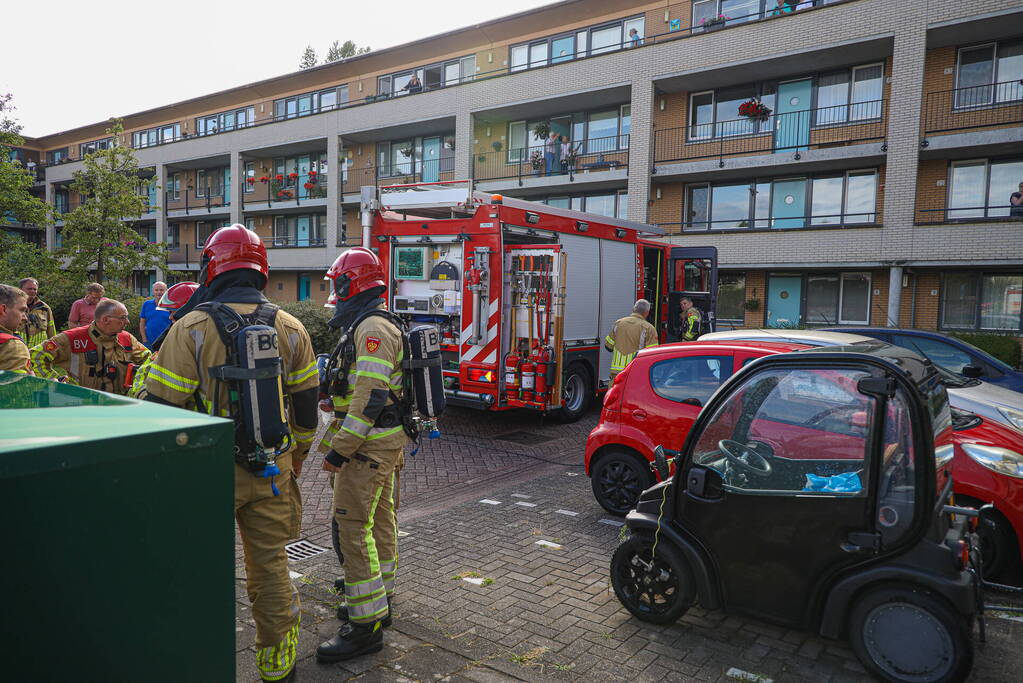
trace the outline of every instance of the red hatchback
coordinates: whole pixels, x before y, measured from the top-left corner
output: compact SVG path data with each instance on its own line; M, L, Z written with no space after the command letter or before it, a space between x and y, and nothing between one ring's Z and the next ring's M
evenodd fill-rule
M645 349L617 377L605 397L599 424L588 436L584 464L597 500L610 514L623 515L633 508L641 492L656 482L650 466L655 446L679 450L702 407L718 387L736 371L752 360L765 356L811 348L805 345L792 343L743 341L702 343L697 341L664 345Z

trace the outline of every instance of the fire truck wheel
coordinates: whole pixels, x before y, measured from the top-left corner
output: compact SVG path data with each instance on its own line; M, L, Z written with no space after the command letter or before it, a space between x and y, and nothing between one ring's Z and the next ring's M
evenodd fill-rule
M562 396L563 406L555 414L556 418L563 423L570 423L579 420L589 409L593 396L593 382L588 367L583 363L577 362L569 365L563 378L562 385Z

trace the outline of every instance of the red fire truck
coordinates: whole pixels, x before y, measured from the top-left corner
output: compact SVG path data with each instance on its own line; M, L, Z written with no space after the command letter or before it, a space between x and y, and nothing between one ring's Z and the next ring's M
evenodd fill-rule
M717 279L716 252L713 248L682 248L648 238L664 234L658 227L474 191L467 181L362 188L363 243L378 251L390 279L388 306L413 323L435 325L440 331L445 393L450 404L493 410L528 408L553 414L563 421L574 421L585 413L595 395L607 388L610 356L601 343L616 319L628 315L637 297L652 302L650 319L661 332L662 341L678 338L680 319L679 299L688 295L705 314L705 331L713 330Z

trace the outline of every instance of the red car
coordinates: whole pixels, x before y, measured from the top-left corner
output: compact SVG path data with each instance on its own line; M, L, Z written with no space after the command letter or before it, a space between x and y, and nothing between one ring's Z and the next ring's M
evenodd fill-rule
M673 450L680 449L702 406L720 385L746 363L763 356L812 348L805 345L792 343L735 341L731 342L694 342L669 344L645 349L618 375L605 397L599 423L588 437L585 456L585 471L590 476L594 494L601 506L612 514L623 515L633 508L641 492L656 482L649 464L653 459L653 450L658 444Z

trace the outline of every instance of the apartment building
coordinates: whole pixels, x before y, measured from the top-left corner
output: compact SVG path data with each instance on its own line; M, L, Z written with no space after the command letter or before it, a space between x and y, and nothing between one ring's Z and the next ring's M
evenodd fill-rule
M722 274L719 319L737 325L887 324L937 329L1021 332L1023 207L1014 210L1011 197L1023 180L1023 6L1016 0L937 3L914 0L697 0L671 3L630 0L568 0L539 9L129 116L124 137L159 187L139 225L149 239L168 243L173 269L195 272L205 236L221 225L240 221L264 237L273 267L269 294L281 301L326 298L321 275L342 248L357 242L359 186L472 178L480 189L661 225L673 244L717 246ZM38 192L61 211L75 206L67 187L82 155L111 142L99 123L29 141L18 153L38 164ZM58 245L60 222L36 239ZM552 156L538 132L559 140ZM29 239L42 231L19 225Z

